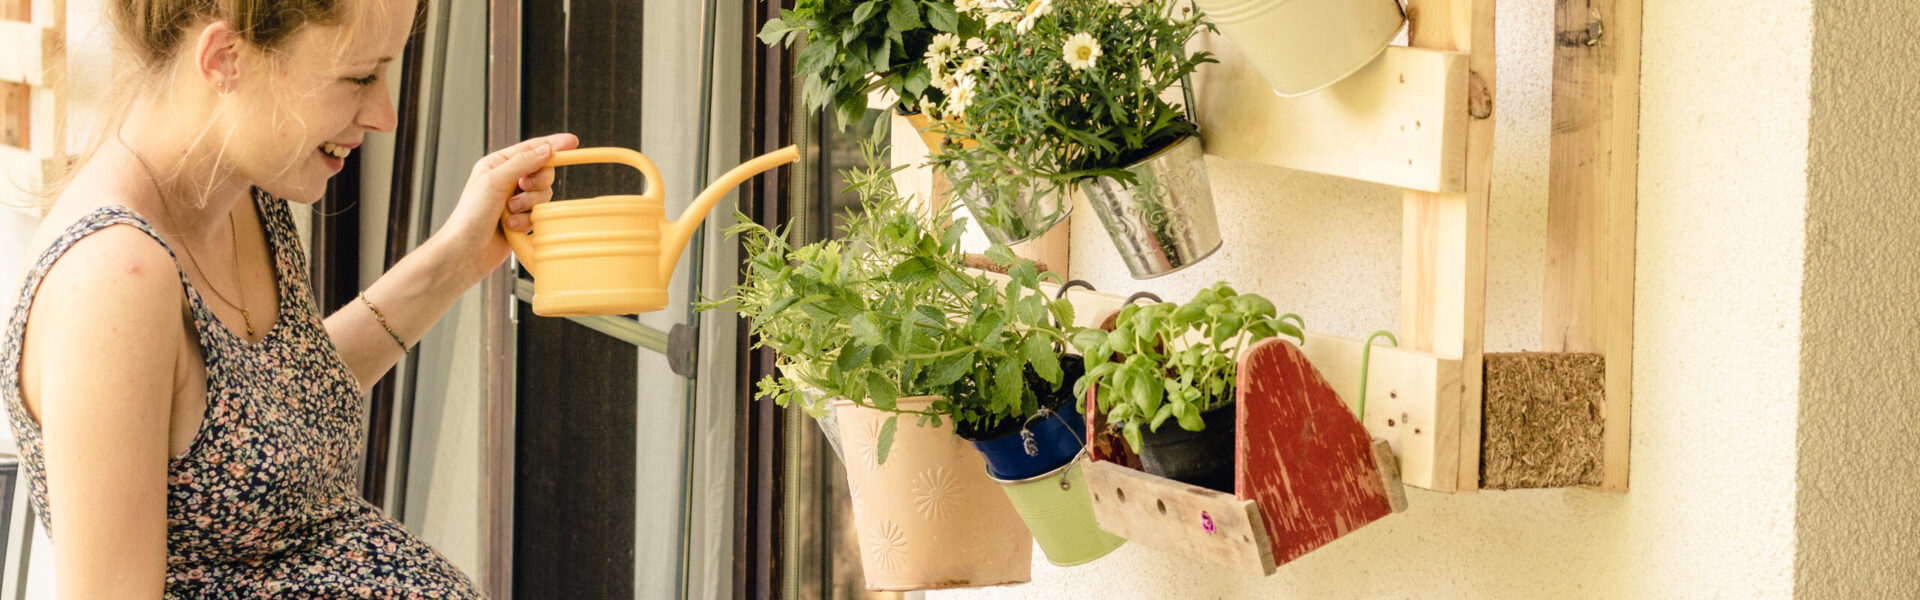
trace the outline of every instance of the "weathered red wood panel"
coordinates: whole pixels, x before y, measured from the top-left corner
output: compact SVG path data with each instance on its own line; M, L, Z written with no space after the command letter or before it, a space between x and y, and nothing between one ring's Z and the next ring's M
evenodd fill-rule
M1235 484L1238 495L1258 503L1278 564L1283 564L1391 513L1392 509L1374 458L1370 436L1333 389L1292 343L1276 337L1258 342L1244 352L1238 376L1239 402Z

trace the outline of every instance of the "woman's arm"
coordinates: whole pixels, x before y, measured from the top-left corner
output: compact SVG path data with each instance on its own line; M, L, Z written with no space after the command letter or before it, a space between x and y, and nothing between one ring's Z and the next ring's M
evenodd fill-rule
M180 280L173 261L158 242L129 226L106 227L71 248L44 280L35 300L29 336L34 348L38 407L46 460L50 514L57 521L56 586L61 599L160 598L166 569L166 490L168 483L168 435L176 366L185 335Z
M364 300L356 299L325 320L328 333L365 392L405 355L392 336L397 334L409 348L423 337L458 297L497 268L511 252L499 228L502 208L515 212L508 225L524 231L532 227L527 213L535 205L550 200L553 170L544 166L554 151L574 148L579 141L569 133L528 140L482 158L475 166L459 202L442 229L380 277L364 293ZM383 327L373 307L385 318Z

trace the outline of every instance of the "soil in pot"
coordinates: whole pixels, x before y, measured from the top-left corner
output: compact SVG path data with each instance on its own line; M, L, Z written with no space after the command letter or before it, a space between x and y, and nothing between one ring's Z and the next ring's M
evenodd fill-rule
M1230 402L1200 414L1206 428L1200 431L1188 431L1172 420L1163 423L1158 431L1142 431L1140 456L1145 470L1151 474L1233 495L1235 468L1234 452L1237 416L1235 403Z
M1025 419L1006 418L987 428L976 428L962 424L956 433L973 443L986 459L989 472L995 478L1005 480L1021 480L1047 473L1073 460L1084 446L1085 421L1072 394L1073 385L1084 372L1084 364L1079 356L1061 356L1061 366L1065 376L1058 390L1049 390L1050 385L1028 367L1026 375L1028 385L1038 393L1040 405L1048 409L1048 417L1028 423ZM1023 424L1032 437L1032 448L1028 446L1026 437L1021 434Z

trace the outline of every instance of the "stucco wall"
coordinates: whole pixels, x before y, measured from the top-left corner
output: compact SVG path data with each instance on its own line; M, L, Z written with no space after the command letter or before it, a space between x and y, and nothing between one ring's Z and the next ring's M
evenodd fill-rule
M1490 492L1458 497L1412 490L1410 512L1388 518L1259 579L1132 544L1091 565L1058 569L1037 556L1032 583L1017 587L928 594L940 600L1058 597L1149 598L1315 597L1524 598L1788 597L1793 593L1795 433L1800 366L1800 294L1806 191L1810 0L1776 3L1761 12L1734 0L1645 3L1632 492L1621 496L1577 490ZM1144 288L1178 300L1219 278L1267 296L1320 331L1353 336L1398 323L1400 196L1392 190L1260 165L1209 160L1227 246L1219 255L1183 273L1137 284L1127 276L1091 214L1080 210L1073 219L1073 274L1112 292ZM1498 93L1494 192L1490 222L1487 338L1489 351L1538 348L1550 105L1552 3L1501 2L1497 17Z
M1902 3L1822 2L1813 14L1815 52L1812 67L1807 245L1802 330L1797 527L1796 591L1805 598L1911 597L1920 585L1920 505L1911 488L1920 463L1912 449L1920 444L1920 431L1900 416L1920 395L1920 272L1920 167L1913 158L1920 153L1920 86L1912 76L1920 64L1920 43L1910 33L1920 26L1920 6Z

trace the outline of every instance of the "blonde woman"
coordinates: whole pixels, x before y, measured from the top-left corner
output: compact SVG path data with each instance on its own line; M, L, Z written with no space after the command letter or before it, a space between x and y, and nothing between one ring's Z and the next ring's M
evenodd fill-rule
M359 497L351 474L359 458L361 393L381 377L461 294L501 264L510 251L497 229L502 208L515 212L508 225L526 230L528 209L549 199L553 171L542 167L551 153L578 144L570 134L530 140L481 159L444 229L365 290L363 297L323 319L305 283L309 278L286 202L313 203L367 133L392 130L396 119L382 75L408 39L418 0L109 0L109 19L118 35L116 70L132 74L119 95L126 103L56 201L30 246L37 259L27 270L0 336L0 391L23 454L33 502L52 539L60 598L478 598L472 582L436 552Z

